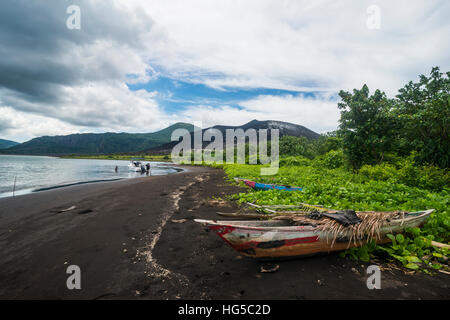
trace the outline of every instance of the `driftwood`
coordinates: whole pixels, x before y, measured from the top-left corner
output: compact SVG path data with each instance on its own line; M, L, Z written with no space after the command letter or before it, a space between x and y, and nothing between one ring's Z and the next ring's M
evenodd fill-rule
M233 212L231 213L217 212L218 215L225 217L241 218L252 219L269 219L277 216L278 215L272 214L252 213L247 213Z
M433 246L441 248L450 248L450 245L434 241L431 242L432 246Z
M247 202L248 205L256 208L262 210L272 213L277 213L275 212L277 211L273 210L266 208L263 207L252 203Z

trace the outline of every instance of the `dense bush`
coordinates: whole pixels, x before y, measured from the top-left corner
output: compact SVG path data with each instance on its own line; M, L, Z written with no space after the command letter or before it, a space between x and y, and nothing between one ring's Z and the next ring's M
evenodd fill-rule
M382 163L384 164L374 166L370 165L363 165L359 171L359 174L369 180L387 181L391 179L395 179L397 175L397 170L395 166L387 163Z
M314 162L314 166L320 167L324 167L330 169L334 169L339 168L344 166L344 157L343 150L341 149L339 150L333 150L328 152L322 156L317 157L313 162Z
M336 150L342 149L342 143L341 139L336 137L334 132L321 135L318 139L309 140L303 137L284 136L280 138L279 150L280 154L284 157L295 157L300 156L305 158L312 159L318 156L323 155L331 151Z
M382 162L384 158L384 154L390 150L394 144L395 121L391 113L392 101L386 97L385 93L378 90L375 91L373 95L369 95L369 89L365 84L360 90L354 89L353 93L340 91L341 102L338 103L338 107L341 111L341 116L339 122L339 134L342 139L344 151L352 167L356 170L360 168L363 164L378 164Z
M316 150L315 150L313 141L308 140L307 138L303 137L284 136L280 139L279 146L279 151L281 155L288 156L300 156L305 157L310 159L314 158L317 154Z
M417 151L415 162L422 164L433 164L445 168L450 167L450 135L449 131L450 125L450 71L444 74L440 72L438 66L431 70L429 77L421 75L417 83L410 82L400 90L394 105L393 114L400 124L398 132L398 136L407 142L406 147L408 151Z
M345 153L352 167L357 170L365 164L379 164L385 161L388 154L397 154L401 156L407 156L413 151L415 155L414 161L421 165L432 165L444 168L450 168L450 72L444 73L439 72L439 67L434 67L431 72L429 77L421 75L418 83L410 82L399 90L399 94L393 99L389 98L382 92L377 90L370 96L369 89L365 84L360 90L355 89L351 92L340 91L341 100L338 104L341 114L338 136L342 138L342 145Z
M408 186L421 188L426 190L439 191L445 188L450 188L450 171L446 169L442 169L432 166L418 166L414 163L413 156L397 161L395 165L393 164L385 163L375 166L365 165L359 170L359 174L368 180L389 181L392 183L400 183Z
M280 166L286 167L289 166L307 166L311 164L311 160L301 156L291 156L287 157L282 157L280 160Z

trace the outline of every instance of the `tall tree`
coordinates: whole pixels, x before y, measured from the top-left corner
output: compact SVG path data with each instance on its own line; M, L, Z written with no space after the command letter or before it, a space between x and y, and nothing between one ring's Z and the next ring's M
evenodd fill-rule
M417 156L416 161L420 163L427 163L436 165L446 168L450 167L450 139L449 135L450 125L450 71L445 74L441 73L439 67L433 67L429 77L422 75L419 78L419 82L415 83L411 81L403 88L399 90L395 111L396 114L403 127L401 131L403 139L408 142L407 145L408 151L417 151Z
M344 152L348 158L353 168L357 169L364 164L374 164L379 163L383 160L385 152L390 150L394 140L393 135L395 124L391 111L392 105L392 100L388 99L384 92L377 90L370 97L368 88L365 84L360 90L354 89L353 94L341 90L339 94L342 101L338 103L338 107L341 111L340 125L338 133L342 140Z

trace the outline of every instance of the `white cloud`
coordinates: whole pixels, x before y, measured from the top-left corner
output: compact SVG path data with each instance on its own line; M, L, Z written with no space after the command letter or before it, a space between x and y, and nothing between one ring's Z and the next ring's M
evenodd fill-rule
M10 28L0 32L0 66L12 76L0 83L0 107L6 112L0 113L1 137L24 139L32 136L92 131L120 131L141 132L159 129L177 121L203 120L205 126L217 124L240 124L253 119L283 120L300 124L319 132L335 129L339 117L336 102L330 95L318 94L315 99L302 95L264 95L239 103L240 108L225 105L217 107L201 105L169 115L156 103L155 92L130 91L124 82L144 82L161 75L222 89L227 86L238 88L267 88L297 91L315 91L335 93L341 89L349 90L367 83L370 89L380 88L392 96L404 84L437 65L444 71L449 71L450 5L449 1L389 1L385 0L369 1L233 0L151 1L125 0L91 2L79 0L82 16L82 30L65 31L64 2L51 7L44 1L30 5L28 1L16 1L4 6L2 23ZM373 3L381 7L381 30L370 30L366 28L367 7ZM21 15L29 11L21 23L25 33L16 27L18 10Z
M93 84L77 87L67 87L62 90L64 97L63 105L57 110L60 114L55 116L71 123L75 123L82 126L101 128L108 128L115 131L121 130L125 130L133 132L140 132L145 128L147 130L160 126L158 121L162 120L165 116L153 99L155 94L144 90L134 91L130 91L125 84L115 84L111 85L103 84Z
M308 86L313 89L332 90L359 88L366 82L371 89L379 88L392 94L407 81L415 79L420 73L427 73L436 64L447 70L450 66L448 55L450 44L446 39L450 38L449 1L375 1L381 9L381 30L369 30L366 25L367 15L366 9L373 1L235 1L229 0L217 1L161 1L146 1L146 11L160 28L166 31L167 39L148 51L151 59L176 76L217 87L230 85L240 87L264 87L301 90Z
M311 130L322 133L334 130L338 127L339 111L337 107L337 98L327 94L317 94L314 98L303 95L294 96L290 95L278 96L266 95L258 96L257 98L240 103L247 111L260 114L257 119L262 119L269 120L273 119L305 125Z
M0 113L2 121L6 122L8 126L0 132L1 135L7 137L12 140L22 142L38 136L49 135L61 135L69 133L79 133L80 129L76 126L71 125L66 122L52 118L18 111L10 107L0 106Z
M251 100L243 101L239 103L240 108L229 106L216 107L206 106L197 106L187 109L181 114L181 118L186 118L190 121L199 123L204 128L218 124L227 125L241 125L254 119L261 120L279 120L304 125L310 129L317 132L323 133L337 129L339 115L336 98L328 94L318 94L313 98L301 94L297 96L289 95L278 96L268 95L261 95Z
M46 116L36 112L25 112L16 110L9 106L0 106L0 114L2 119L9 124L0 134L13 140L24 141L30 138L43 135L56 135L89 132L103 132L110 131L119 132L123 131L130 132L147 132L163 128L174 122L172 118L164 113L153 99L156 93L143 90L130 91L125 84L110 85L104 84L90 84L83 86L65 87L61 89L61 103L51 111L47 110L46 113L52 116ZM48 108L44 105L28 103L27 108L35 110L42 108Z

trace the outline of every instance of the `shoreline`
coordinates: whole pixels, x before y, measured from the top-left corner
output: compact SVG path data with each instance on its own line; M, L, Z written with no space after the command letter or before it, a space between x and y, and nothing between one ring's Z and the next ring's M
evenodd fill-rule
M47 201L53 201L57 205L72 198L76 200L81 197L87 196L101 192L107 192L113 189L131 186L136 183L140 183L152 177L163 177L190 171L187 167L178 166L177 172L163 175L145 175L129 178L121 178L109 180L100 180L83 182L43 188L37 190L28 188L26 193L0 197L0 230L2 230L4 223L18 220L29 215L24 213L24 211L32 212L34 208L43 208L47 206ZM15 212L13 215L9 212ZM16 190L19 192L24 190ZM26 203L30 204L28 207Z
M85 159L90 160L88 159L95 160L123 160L128 161L132 158L143 158L137 155L128 155L118 156L114 158L109 157L110 155L72 155L60 155L38 154L15 154L1 153L0 151L0 155L11 156L25 156L48 157L66 159ZM164 159L165 155L157 155L153 156L149 155L144 155L143 159L146 157L151 158L147 161L152 161L152 159L155 159L155 162L171 162L171 159ZM123 156L126 159L122 159ZM159 157L163 157L160 160Z
M122 180L141 178L152 175L143 174L140 176L126 177L122 177L107 179L84 180L71 182L69 181L65 183L38 187L20 189L16 189L13 191L6 191L0 193L0 200L5 198L16 197L30 194L45 191L68 187L78 185L88 184L93 183L108 182L112 182ZM175 172L163 174L161 175L166 175L175 174L183 171L184 169L179 168L179 165L172 162L145 160L151 162L158 164L157 168L158 167L166 168L174 170ZM87 160L105 160L122 161L126 161L121 159L81 158L65 158L54 156L43 156L47 157L64 159ZM25 156L23 155L16 155L19 156ZM36 157L42 157L41 155Z
M247 189L226 182L224 172L219 169L197 166L179 166L188 170L175 174L73 186L25 195L18 199L0 199L0 299L246 299L449 299L449 275L439 274L432 276L423 274L407 275L400 269L379 261L363 262L340 258L337 254L274 262L280 267L275 273L260 273L260 267L271 268L265 263L242 257L217 236L197 223L193 219L218 219L216 211L233 212L239 209L237 203L222 199ZM366 269L371 263L382 266L381 290L368 290L366 284ZM66 270L69 265L78 265L81 270L81 290L68 290L66 286L67 275Z

